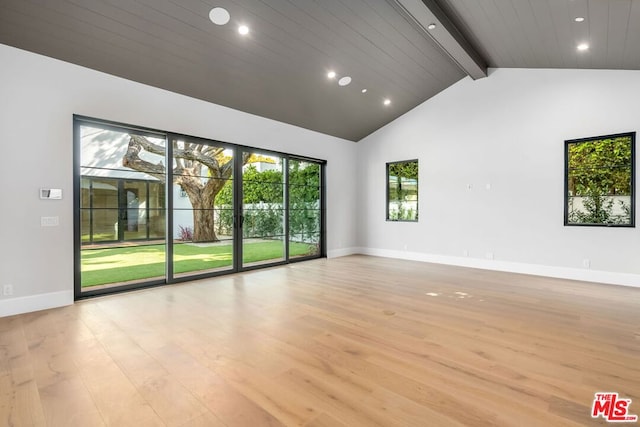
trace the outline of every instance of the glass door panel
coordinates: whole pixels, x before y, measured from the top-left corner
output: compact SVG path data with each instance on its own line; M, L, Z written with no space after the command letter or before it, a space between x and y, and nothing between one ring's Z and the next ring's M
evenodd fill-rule
M321 223L321 164L300 160L290 159L288 163L288 169L289 195L288 199L289 215L289 258L296 258L320 256Z
M166 145L165 139L105 126L85 124L79 126L80 152L80 293L84 292L156 280L165 281L165 237L163 216L158 216L157 211L164 212L164 189L165 173L163 165ZM154 198L152 202L149 192L150 186L154 188ZM152 240L149 232L150 227L155 230Z
M186 138L173 138L172 142L173 156L173 267L174 277L184 277L219 271L234 269L234 253L233 176L233 150L198 140Z
M285 261L285 181L283 165L284 161L281 157L254 153L246 153L243 158L247 160L243 167L242 176L242 200L241 213L242 235L242 266L246 267Z

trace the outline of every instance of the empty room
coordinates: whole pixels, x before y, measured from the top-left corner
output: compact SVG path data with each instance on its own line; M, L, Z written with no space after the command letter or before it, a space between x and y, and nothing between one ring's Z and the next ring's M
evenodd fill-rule
M636 222L636 136L640 128L640 0L0 0L0 201L0 426L338 426L554 426L637 425L640 412L640 235Z

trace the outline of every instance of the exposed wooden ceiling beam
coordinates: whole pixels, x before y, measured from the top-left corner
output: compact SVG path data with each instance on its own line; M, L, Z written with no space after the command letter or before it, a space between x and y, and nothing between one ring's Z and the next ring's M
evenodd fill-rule
M435 0L394 0L419 26L423 28L426 34L433 39L450 58L465 72L474 79L482 78L487 76L487 67L486 62L453 23ZM435 24L434 29L428 29L431 24Z

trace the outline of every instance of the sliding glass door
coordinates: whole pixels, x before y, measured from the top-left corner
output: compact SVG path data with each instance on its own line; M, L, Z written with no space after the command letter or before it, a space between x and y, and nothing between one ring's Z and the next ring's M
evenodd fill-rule
M285 190L284 161L282 157L251 152L245 152L244 157L248 161L243 165L242 178L242 203L240 217L240 223L242 230L242 268L265 264L270 264L285 261L286 257L285 238Z
M288 212L289 216L288 227L289 244L288 242L289 258L298 258L318 256L321 252L322 208L321 164L313 162L295 159L290 159L288 163Z
M172 192L173 196L172 235L172 264L174 277L178 278L234 269L234 229L233 225L234 213L233 198L234 154L233 149L208 141L180 136L171 136L173 171Z
M147 282L164 282L166 267L165 222L165 185L166 171L160 165L164 161L166 147L164 138L157 135L138 132L129 132L107 126L87 124L76 125L76 135L79 147L79 164L77 225L79 229L80 243L76 258L78 287L81 293L88 291ZM144 145L150 148L143 154L139 153L138 147Z
M267 151L257 151L232 144L164 132L147 130L85 118L75 118L74 123L75 153L75 196L76 298L143 286L170 283L323 256L324 207L323 192L323 162Z

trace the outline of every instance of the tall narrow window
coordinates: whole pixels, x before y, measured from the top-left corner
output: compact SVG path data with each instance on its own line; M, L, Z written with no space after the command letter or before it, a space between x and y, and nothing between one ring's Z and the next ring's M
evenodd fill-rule
M565 141L565 225L610 226L622 226L633 227L635 221L634 168L635 132L619 134Z
M418 160L410 160L408 161L394 162L386 164L387 188L387 206L386 219L390 221L418 221Z

